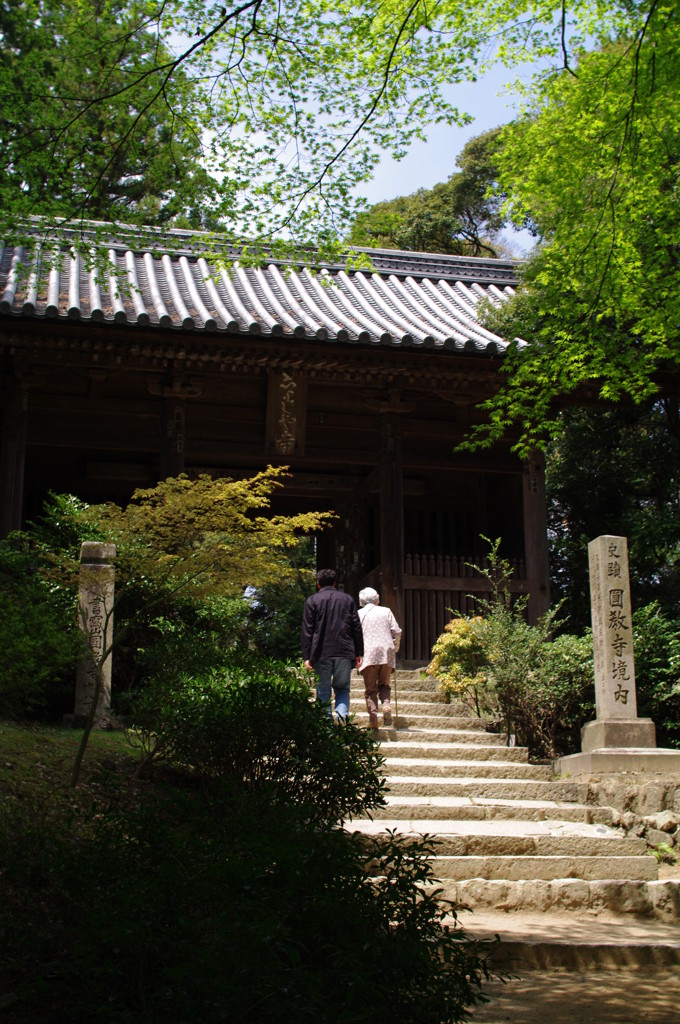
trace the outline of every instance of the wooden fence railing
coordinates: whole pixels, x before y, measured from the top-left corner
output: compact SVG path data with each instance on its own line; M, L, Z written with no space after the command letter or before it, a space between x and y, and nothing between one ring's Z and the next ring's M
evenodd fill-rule
M430 660L432 646L454 613L474 614L478 607L478 600L490 597L488 580L471 567L473 557L461 555L406 554L404 570L404 641L400 653L405 662L423 664ZM523 560L510 561L513 571L513 579L510 585L511 592L522 593L526 591L526 574ZM482 567L487 569L487 563L482 561Z

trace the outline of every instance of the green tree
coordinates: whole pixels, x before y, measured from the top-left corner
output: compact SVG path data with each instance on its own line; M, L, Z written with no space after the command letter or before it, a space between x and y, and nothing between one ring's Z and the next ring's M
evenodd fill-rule
M436 185L431 189L421 189L411 195L381 202L357 216L346 239L352 245L428 252L449 253L454 255L495 257L503 254L503 243L496 237L506 222L501 212L502 197L498 189L491 191L497 183L496 151L500 129L494 129L472 139L466 144L456 162L460 169L445 182Z
M54 711L60 700L67 692L72 701L74 672L77 659L82 652L82 640L77 629L72 596L67 589L52 585L44 577L45 561L31 543L27 535L14 534L0 542L0 649L4 652L0 669L0 715L20 718L37 712Z
M665 614L657 601L653 602L633 612L634 647L638 713L640 717L651 717L657 728L657 745L680 748L680 631L677 614L671 617Z
M153 31L149 5L141 0L3 0L0 5L0 158L5 175L3 189L17 216L39 214L51 219L77 216L154 225L169 223L198 227L213 224L211 208L215 185L200 160L203 147L198 114L200 91L180 68L159 91L153 71L172 57Z
M113 150L144 138L144 116L157 102L165 104L175 120L184 120L201 144L212 181L213 211L232 233L246 232L255 245L288 235L324 246L338 236L357 210L357 184L371 177L383 150L401 157L414 139L425 138L428 122L464 123L470 118L449 99L452 85L476 78L490 63L537 59L569 64L578 45L640 32L647 16L663 21L659 0L574 0L556 13L553 0L508 0L490 6L485 0L439 0L370 0L338 6L333 0L248 0L227 4L220 0L125 0L117 9L122 41L156 36L158 47L120 62L116 44L96 50L103 64L93 76L93 96L83 103L77 89L57 88L40 57L41 49L16 51L16 69L3 72L3 105L24 106L20 118L55 131L60 147L46 146L44 136L31 131L31 180L50 182L26 200L23 175L9 173L0 182L2 234L28 212L54 216L50 195L72 194L68 177L75 169L87 196L99 173L89 154L98 148L87 119L97 105L115 112L127 104L130 116ZM22 9L32 25L42 26L53 0L23 0ZM193 187L178 179L173 184L179 208L192 206ZM92 11L91 0L72 3L74 29ZM197 101L182 95L182 75L197 91ZM81 165L62 157L62 151L80 153ZM23 80L36 102L27 106Z
M602 533L628 537L633 608L640 608L656 599L665 613L675 618L680 610L680 437L677 400L661 402L649 402L637 407L570 409L563 412L559 432L549 445L546 476L553 596L563 601L563 615L570 630L582 631L590 624L587 544Z
M104 610L102 633L106 638L111 618L116 624L110 639L93 659L95 687L90 711L74 767L73 782L78 782L80 767L95 720L102 683L103 666L109 656L135 628L136 618L167 613L192 598L197 604L208 599L241 599L246 589L290 583L298 578L299 572L289 554L296 549L303 534L322 529L333 517L332 513L304 513L292 516L268 515L272 492L284 484L285 468L269 468L249 479L211 479L206 474L193 481L184 476L162 482L152 488L138 490L124 509L114 504L86 506L76 502L57 503L61 513L60 533L71 536L71 544L57 550L49 545L49 525L40 542L46 562L45 578L74 592L79 572L79 539L98 539L116 545L116 588L114 602ZM119 618L118 611L127 604L127 614Z
M557 72L546 75L527 94L525 115L501 132L500 178L513 218L534 222L540 245L523 270L521 288L515 301L489 318L506 337L527 339L530 345L515 344L505 362L510 382L486 406L491 422L476 433L477 440L487 444L513 426L522 435L517 450L525 452L554 426L562 397L576 392L615 402L627 397L637 403L647 400L680 365L678 263L680 232L677 201L680 160L680 12L676 4L651 2L640 26Z

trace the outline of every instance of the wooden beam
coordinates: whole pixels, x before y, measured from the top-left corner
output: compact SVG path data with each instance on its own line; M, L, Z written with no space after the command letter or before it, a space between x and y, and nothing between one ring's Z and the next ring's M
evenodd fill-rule
M391 608L399 623L403 624L404 608L404 521L403 474L399 414L389 412L384 414L382 428L382 453L380 465L380 580L381 602Z
M9 383L4 395L0 431L0 485L1 489L0 512L0 536L4 537L12 531L20 528L22 524L28 399L26 391L22 389L18 380L13 378Z
M404 590L434 591L432 592L447 591L478 593L490 592L490 583L482 577L426 576L418 576L404 574ZM526 580L513 580L508 587L512 593L525 594L528 590L528 584Z
M530 624L535 624L540 616L549 610L550 603L549 566L547 532L547 517L545 487L545 463L542 453L537 451L525 462L523 480L523 514L526 574L529 594L528 617Z

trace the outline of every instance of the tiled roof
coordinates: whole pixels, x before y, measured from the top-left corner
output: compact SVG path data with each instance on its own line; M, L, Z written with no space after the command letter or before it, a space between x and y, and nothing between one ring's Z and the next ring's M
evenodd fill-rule
M47 248L36 256L19 246L4 246L0 260L0 324L5 317L120 325L170 330L303 338L349 343L417 346L492 353L504 351L505 342L478 323L477 305L484 298L497 305L515 293L515 263L508 261L368 249L374 270L350 271L340 264L295 270L276 259L257 268L233 265L227 271L210 262L208 242L199 233L180 231L163 235L163 248L146 249L134 246L134 238L113 240L105 246L105 259L94 270L82 256L65 250L56 262Z

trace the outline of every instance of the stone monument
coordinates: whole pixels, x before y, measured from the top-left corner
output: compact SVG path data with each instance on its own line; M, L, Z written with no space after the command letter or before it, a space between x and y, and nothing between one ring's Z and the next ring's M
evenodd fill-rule
M592 625L593 630L596 719L584 725L581 731L582 753L560 758L553 763L557 774L579 774L594 771L664 771L680 769L680 751L656 747L655 725L650 718L638 718L633 643L633 636L627 541L625 537L603 535L594 540L588 545Z
M113 633L114 571L115 545L96 542L84 542L81 547L81 561L79 583L78 622L88 650L78 664L76 682L75 713L69 720L76 726L84 725L91 708L96 686L96 670L111 643ZM101 687L94 720L96 725L105 726L110 724L111 680L112 657L110 652L104 658L101 667Z

